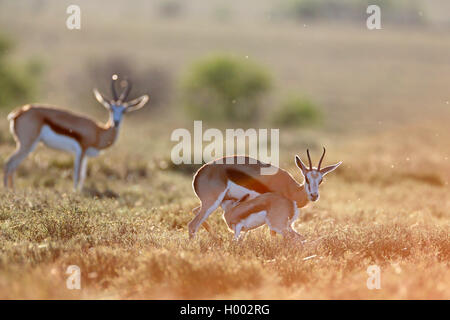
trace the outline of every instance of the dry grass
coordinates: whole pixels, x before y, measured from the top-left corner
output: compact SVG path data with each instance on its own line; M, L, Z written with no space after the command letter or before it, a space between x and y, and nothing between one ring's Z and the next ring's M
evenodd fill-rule
M319 202L304 209L295 227L310 240L324 237L317 247L303 247L270 236L266 228L249 233L242 243L234 243L218 213L209 218L217 236L213 237L201 230L195 240L188 241L186 224L192 217L188 211L197 204L190 189L190 175L172 170L164 170L138 159L123 159L117 150L111 150L109 158L98 158L91 163L88 190L78 195L70 192L70 175L61 180L66 166L55 166L50 155L39 152L25 163L18 180L20 187L15 193L1 190L0 213L0 293L2 298L279 298L286 299L309 298L427 298L448 299L450 295L450 242L448 182L450 171L447 150L437 150L431 157L428 148L435 142L424 127L409 126L408 137L419 143L422 136L428 143L419 146L400 143L402 129L343 145L329 152L331 159L343 158L345 165L321 187L322 198ZM74 292L65 288L65 269L73 263L81 268L83 290ZM378 264L382 271L382 290L371 291L366 288L367 266ZM48 163L48 167L35 169L38 164ZM405 155L414 155L414 161L407 161ZM440 131L436 122L432 131ZM289 170L299 176L291 164ZM47 186L47 180L54 180L54 184ZM118 149L127 149L122 142ZM367 147L377 152L366 152ZM10 145L2 149L12 150Z
M42 87L45 102L77 106L78 99L70 94L72 85L83 86L87 65L116 50L138 65L165 65L177 79L191 61L212 51L226 51L249 56L269 67L277 81L272 107L291 90L300 90L322 105L327 118L324 127L311 130L281 129L281 165L301 180L292 160L294 155L310 147L315 157L323 145L327 146L327 163L343 159L344 163L321 187L321 201L303 209L295 228L310 240L324 237L318 246L304 248L269 235L266 227L252 232L240 243L233 242L218 212L208 219L216 233L214 238L202 229L194 240L189 242L186 225L197 202L191 189L192 167L175 168L168 163L171 146L170 133L176 127L192 128L192 123L184 122L175 104L165 113L145 113L125 120L119 142L104 155L91 161L85 191L79 195L71 192L72 160L70 156L40 148L23 163L18 172L16 192L0 189L0 298L156 298L256 298L295 299L450 298L450 199L449 195L450 166L448 80L450 76L448 31L393 29L387 27L377 34L354 27L311 25L306 28L297 25L245 19L245 8L239 7L240 18L226 25L196 16L173 20L149 19L144 9L135 19L132 9L121 13L133 16L127 25L115 26L120 11L85 21L83 33L72 33L54 26L63 22L54 12L65 12L65 4L57 4L52 11L37 13L20 8L20 19L0 9L1 25L19 41L16 58L40 55L47 63L47 75ZM82 290L67 291L65 269L74 263L82 269ZM0 166L14 147L5 120L0 122ZM366 268L374 263L381 267L381 290L368 290ZM99 2L82 2L85 17L97 15ZM23 31L35 27L40 36L33 37ZM102 111L86 106L84 110L93 113ZM1 5L12 7L20 6L11 1ZM88 93L91 87L76 91Z

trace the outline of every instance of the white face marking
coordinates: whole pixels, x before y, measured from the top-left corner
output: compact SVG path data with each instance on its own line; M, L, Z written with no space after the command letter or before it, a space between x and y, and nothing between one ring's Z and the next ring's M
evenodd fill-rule
M111 116L114 123L114 126L119 127L121 121L125 110L126 109L124 106L120 105L111 105Z
M322 180L323 176L318 170L307 171L305 178L305 187L309 201L317 201L319 198L319 185Z
M40 138L48 147L60 150L66 151L77 154L81 154L81 147L79 143L74 139L70 137L56 133L49 126L45 125L41 128Z

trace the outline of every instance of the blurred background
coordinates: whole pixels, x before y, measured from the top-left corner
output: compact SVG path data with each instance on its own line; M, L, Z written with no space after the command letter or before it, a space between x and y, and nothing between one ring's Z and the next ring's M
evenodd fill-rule
M169 0L124 2L76 1L81 9L81 30L69 30L66 26L68 1L34 0L23 2L2 0L0 6L0 112L4 115L23 103L42 102L84 112L106 122L107 114L93 97L92 90L95 86L109 96L110 78L113 73L133 80L132 98L147 92L151 98L148 106L125 121L123 136L142 140L142 149L170 150L169 138L172 129L180 127L192 128L192 119L202 119L205 127L282 127L282 140L286 149L310 147L320 149L321 144L341 141L418 123L446 121L449 115L450 37L450 2L442 0L389 1L324 0L234 1ZM366 27L367 4L378 4L381 9L382 30L371 30ZM8 132L2 137L11 143Z
M201 117L205 121L219 122L240 120L264 126L273 125L305 126L311 124L329 130L379 129L386 125L415 120L448 110L450 62L450 3L444 0L386 1L328 0L294 0L204 1L200 0L110 1L76 1L81 9L81 30L67 30L65 23L67 18L66 9L73 1L32 0L24 2L1 0L0 4L1 110L6 112L22 103L43 102L102 115L101 107L93 99L92 88L97 87L109 95L109 80L112 73L130 77L134 83L133 96L149 92L151 103L137 118L152 121L160 111L170 115L170 121ZM379 4L382 15L382 30L367 30L367 4Z
M111 74L132 79L134 86L130 99L148 93L151 99L146 107L125 117L118 142L105 154L90 161L85 191L81 195L71 194L73 156L41 147L26 159L17 171L17 193L2 192L0 246L6 252L0 260L0 296L36 297L41 287L50 288L37 297L60 297L68 294L66 289L56 292L42 277L73 263L83 266L84 281L97 290L116 288L120 296L161 297L160 285L175 297L226 297L415 298L449 298L449 284L450 144L450 1L446 0L142 0L125 1L73 0L0 0L0 166L15 147L5 116L13 109L30 102L47 103L86 114L105 122L108 114L91 93L94 86L109 97ZM327 235L322 250L296 255L258 230L242 252L226 241L211 240L205 232L200 232L201 242L187 242L186 225L197 202L191 188L192 175L199 166L174 166L170 160L172 130L181 127L193 130L193 119L203 120L203 128L280 128L280 167L288 169L299 182L303 180L293 162L294 153L305 157L306 147L311 149L314 163L318 160L323 145L327 147L326 165L341 160L343 164L321 188L321 201L303 210L296 228L310 240ZM373 263L383 265L383 292L366 290L366 265ZM367 30L367 5L376 3L381 9L381 30ZM74 4L81 7L81 30L66 29L67 7ZM40 265L52 271L39 273L25 284L17 267ZM281 287L262 287L260 293L253 291L267 275L282 278ZM229 235L218 213L208 219L219 235ZM227 296L228 290L248 286L249 292ZM199 253L218 254L215 267ZM315 254L329 260L312 259L305 263L301 258ZM170 250L153 256L153 247ZM148 249L141 263L134 259ZM132 276L119 270L138 270ZM229 261L222 252L233 252ZM95 270L96 278L86 276ZM246 274L258 275L247 280Z

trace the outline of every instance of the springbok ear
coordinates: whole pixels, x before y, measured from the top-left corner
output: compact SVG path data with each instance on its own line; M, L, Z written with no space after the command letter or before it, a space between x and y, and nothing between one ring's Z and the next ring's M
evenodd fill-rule
M93 89L94 94L97 101L102 104L105 108L110 109L110 104L97 89Z
M126 103L126 107L127 106L125 110L126 113L131 112L137 110L141 108L148 102L149 98L149 96L148 95L144 95L140 97Z
M301 171L304 176L308 170L307 168L302 161L298 155L296 155L295 158L296 164Z
M329 173L335 170L338 166L342 164L342 161L336 164L332 165L331 165L321 169L320 171L323 176L324 176Z

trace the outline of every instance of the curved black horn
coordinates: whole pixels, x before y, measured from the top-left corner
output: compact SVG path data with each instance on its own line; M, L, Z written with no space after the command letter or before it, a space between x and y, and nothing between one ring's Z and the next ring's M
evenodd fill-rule
M312 163L309 151L309 149L307 149L307 153L309 164L310 170L312 170Z
M125 78L126 86L119 98L119 101L124 102L127 98L130 92L132 87L132 82Z
M323 153L320 159L317 170L320 170L323 158L324 158L326 150L324 146L323 149Z
M116 91L115 84L118 78L118 77L115 73L112 77L111 88L113 96L113 100L116 101L118 100L117 92Z

